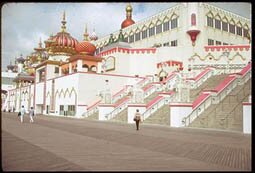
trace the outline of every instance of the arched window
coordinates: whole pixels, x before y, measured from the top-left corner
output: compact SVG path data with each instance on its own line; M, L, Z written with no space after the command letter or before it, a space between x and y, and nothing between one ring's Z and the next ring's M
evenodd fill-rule
M222 20L222 30L228 32L228 20L225 16Z
M89 70L89 66L87 64L83 64L82 67L84 70L84 72L88 72Z
M192 13L191 18L191 26L196 26L196 14L194 13Z
M162 32L162 22L159 20L158 19L156 26L156 34L158 34Z
M149 37L150 37L154 35L155 35L155 27L152 23L149 28Z
M229 32L233 34L235 34L235 23L233 19L232 19L229 24Z
M213 27L214 25L213 19L214 17L211 11L206 15L207 17L207 26Z
M129 36L129 43L133 43L134 41L134 35L132 31Z
M215 17L215 28L220 29L221 29L221 18L218 13Z
M139 29L137 29L135 35L135 41L139 41L141 39L140 34L141 36L141 33Z
M94 65L93 64L90 68L90 71L95 72L97 71L97 67Z
M168 31L170 27L169 28L170 24L169 26L170 21L169 18L166 17L163 21L163 32Z
M239 21L236 26L236 34L240 36L242 36L242 24L239 22L241 21Z
M148 34L148 32L146 31L148 31L146 26L144 25L142 29L142 39L143 39L147 38Z

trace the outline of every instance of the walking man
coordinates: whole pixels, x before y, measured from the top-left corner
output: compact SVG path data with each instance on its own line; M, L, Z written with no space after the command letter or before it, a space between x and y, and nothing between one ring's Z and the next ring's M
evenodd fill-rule
M30 119L30 123L33 123L34 122L33 118L34 114L34 110L32 106L29 112Z
M21 123L23 123L23 116L24 116L26 111L25 110L24 106L22 105L21 111L20 112L21 114L20 115Z
M137 109L134 117L134 121L136 122L136 130L139 130L139 123L142 122L142 117L140 113L139 114L139 109Z

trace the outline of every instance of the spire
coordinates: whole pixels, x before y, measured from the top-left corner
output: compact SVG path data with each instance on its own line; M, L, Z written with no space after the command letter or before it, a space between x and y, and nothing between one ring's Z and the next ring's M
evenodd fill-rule
M61 21L62 25L62 26L61 29L62 27L62 32L65 32L66 28L65 24L66 24L65 16L65 12L64 10L63 16L63 20Z
M41 38L40 36L39 43L39 48L42 48L42 45Z
M130 19L132 18L132 7L130 3L128 3L126 7L126 17Z
M84 41L89 41L88 35L89 37L89 35L87 31L87 23L85 26L84 39Z

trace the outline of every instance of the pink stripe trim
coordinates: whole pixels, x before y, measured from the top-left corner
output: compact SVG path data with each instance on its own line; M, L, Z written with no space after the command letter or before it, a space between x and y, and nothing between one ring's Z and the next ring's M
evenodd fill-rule
M153 86L154 85L150 84L149 85L144 88L143 87L144 92L149 91L147 90L153 87Z
M192 105L192 109L195 109L197 107L211 95L207 93L204 93L200 94L196 100L195 99Z
M163 96L158 96L156 97L146 105L147 110L148 109L151 108L151 107L162 99L163 99Z
M251 63L248 64L248 65L241 70L241 72L237 73L236 74L244 76L251 68Z
M181 104L175 103L169 104L170 107L192 107L192 104L185 104L179 103Z
M236 76L229 76L227 77L217 86L216 87L214 90L215 92L219 93L224 89L231 83L232 83L232 80L233 82L236 78Z
M206 69L200 73L194 78L187 78L187 80L193 80L198 81L200 79L210 71L212 70L209 68L208 68Z
M114 107L117 107L123 103L129 100L129 98L127 96L126 98L121 100L118 102L112 105L114 105Z
M92 105L87 107L87 110L89 110L93 108L95 106L101 102L101 100L96 101L93 105L92 103Z
M78 104L77 106L88 106L86 105Z
M122 89L113 95L113 97L115 97L119 95L121 94L119 93L121 93L127 88L124 88Z
M253 104L248 102L244 102L242 103L245 107L245 105L250 106Z

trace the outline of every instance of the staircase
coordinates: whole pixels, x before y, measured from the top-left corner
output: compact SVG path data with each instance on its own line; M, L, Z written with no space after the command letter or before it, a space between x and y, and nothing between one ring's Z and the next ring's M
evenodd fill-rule
M128 108L126 108L122 111L112 119L110 121L124 122L127 123L128 119Z
M169 127L170 123L170 108L168 104L163 106L151 115L145 120L144 119L144 123L153 124L168 125Z
M191 89L190 92L190 102L193 102L198 96L202 91L203 90L209 90L214 88L215 87L224 80L224 78L228 76L228 74L222 74L220 75L216 75L211 77L204 82L203 83L203 84L199 86L199 87L195 89Z
M155 92L153 93L145 99L144 100L145 105L146 104L156 97L158 94L158 92Z
M234 131L242 131L243 125L243 108L242 103L248 101L248 97L251 93L251 79L250 79L243 85L239 85L228 95L218 104L214 104L212 105L207 109L189 125L190 127L209 128L222 129Z
M91 115L87 117L86 118L86 119L91 120L98 120L99 118L99 112L98 111L96 112Z

